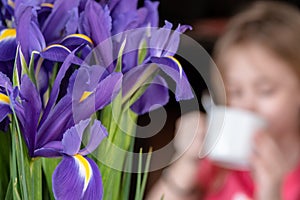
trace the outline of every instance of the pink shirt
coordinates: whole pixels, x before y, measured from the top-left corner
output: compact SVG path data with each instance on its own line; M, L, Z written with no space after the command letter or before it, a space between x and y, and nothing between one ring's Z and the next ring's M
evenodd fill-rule
M252 200L255 188L254 184L252 180L250 172L242 171L228 170L217 167L212 162L206 159L201 161L199 169L199 184L201 189L204 193L204 198L202 199L209 200ZM299 165L286 176L282 189L283 200L300 200L300 162Z

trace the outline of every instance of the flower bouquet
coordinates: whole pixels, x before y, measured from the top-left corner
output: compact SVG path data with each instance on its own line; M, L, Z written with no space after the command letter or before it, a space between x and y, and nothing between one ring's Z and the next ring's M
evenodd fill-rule
M173 57L178 48L180 36L190 26L179 26L172 32L172 23L166 22L163 28L158 28L158 2L145 1L141 7L137 6L137 0L59 0L3 0L1 4L0 23L0 146L0 199L107 199L111 200L128 199L131 179L131 171L134 160L133 149L136 124L138 115L146 113L166 104L169 99L168 86L161 74L161 71L176 82L175 100L191 99L193 95L189 83L180 63ZM142 150L139 155L135 199L142 199L147 177L147 171L149 167L150 155L143 166Z

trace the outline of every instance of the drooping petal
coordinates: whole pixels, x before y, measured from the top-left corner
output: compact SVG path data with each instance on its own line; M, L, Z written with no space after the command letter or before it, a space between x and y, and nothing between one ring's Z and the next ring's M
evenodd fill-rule
M171 57L162 57L160 58L156 57L152 57L151 60L154 63L158 64L158 67L174 80L176 83L176 87L175 96L177 101L190 99L194 97L193 96L192 90L187 78L186 74L185 74L181 65L175 58Z
M65 132L62 140L63 150L64 153L69 155L72 156L78 153L79 151L82 140L82 136L84 132L90 121L90 119L86 119L88 120L81 121L77 124L69 129Z
M6 118L9 113L11 113L11 111L10 106L6 104L2 104L1 101L1 94L0 96L0 122L1 122Z
M103 195L103 187L101 175L99 170L95 162L91 159L87 157L86 158L90 165L92 170L93 174L90 179L89 183L84 194L83 199L90 199L97 200L101 200Z
M103 187L100 173L98 168L94 161L79 154L71 157L69 156L64 156L62 160L55 170L52 177L53 186L53 190L55 198L59 200L80 199L94 199L92 200L102 199L103 191Z
M22 104L24 112L24 121L20 121L23 127L23 132L26 143L29 150L29 154L32 156L35 148L36 142L36 136L39 118L40 118L41 109L42 107L40 97L38 92L34 85L28 77L29 76L25 75L22 78L20 89L20 96L22 100Z
M79 151L80 154L82 155L86 155L94 151L105 137L109 136L108 135L106 128L102 125L100 121L96 120L95 120L93 125L90 131L90 136L89 141L85 148Z
M62 160L56 168L52 176L53 190L54 195L55 199L60 200L80 199L82 196L85 183L85 174L84 174L86 170L84 166L78 161L73 157L68 156L64 156Z
M51 14L49 15L42 28L42 31L44 35L47 42L52 42L58 40L64 36L64 35L71 34L70 28L70 24L68 23L71 23L74 28L73 32L74 34L77 28L78 19L76 23L76 18L78 18L78 10L79 0L56 0L54 4L54 8L52 10ZM64 32L66 28L68 33Z
M131 107L131 109L135 112L139 114L144 114L151 111L163 106L169 101L168 85L167 84L163 78L159 76L156 76L152 82L143 94Z
M1 45L0 52L0 61L6 61L14 59L14 58L16 54L17 45L16 40L16 29L5 29L0 32L0 47Z
M58 62L62 62L67 59L66 58L71 52L68 48L62 45L58 44L54 44L45 48L40 54L42 58L52 61Z
M91 46L95 45L94 44L92 40L87 36L83 34L71 34L67 36L61 41L61 44L68 47L69 46L77 46L77 47L83 44L87 44Z

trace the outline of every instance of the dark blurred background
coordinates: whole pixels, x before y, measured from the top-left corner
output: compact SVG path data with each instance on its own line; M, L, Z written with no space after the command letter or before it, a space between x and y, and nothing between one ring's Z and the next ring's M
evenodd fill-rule
M215 42L222 33L229 18L241 10L245 8L251 3L256 1L246 0L167 0L161 0L159 5L160 21L160 25L164 26L164 20L170 21L175 27L179 24L190 24L194 29L185 33L194 39L210 54L211 54ZM151 137L145 138L137 138L135 145L135 153L142 147L145 153L151 147L153 147L153 151L160 149L169 143L174 138L175 124L176 120L184 113L181 113L179 105L175 100L174 96L170 91L170 102L164 107L166 114L166 122L163 128L158 133ZM180 61L186 73L198 99L200 99L203 92L206 88L206 85L201 77L190 64L181 58L177 57ZM158 179L162 171L161 169L153 172L149 173L148 182L146 192L149 190ZM151 122L151 117L147 114L139 117L138 123L141 127L149 125ZM300 7L300 1L294 0L285 0L284 2ZM132 178L132 190L131 194L135 193L135 187L136 174L134 174ZM142 129L138 129L136 134L141 134ZM171 159L172 153L170 155L164 155L164 159L166 156ZM202 112L203 108L199 105ZM145 2L143 0L139 2Z

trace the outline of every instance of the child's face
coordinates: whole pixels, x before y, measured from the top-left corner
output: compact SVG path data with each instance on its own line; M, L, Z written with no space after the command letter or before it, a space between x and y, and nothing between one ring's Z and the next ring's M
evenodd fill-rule
M229 106L237 107L253 111L265 118L268 122L270 130L279 138L286 133L292 133L299 132L300 104L300 83L299 78L289 66L282 60L274 55L270 52L258 45L252 44L254 45L247 45L234 47L229 50L226 54L224 74L224 78L228 101Z

